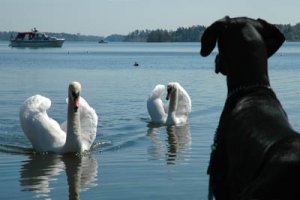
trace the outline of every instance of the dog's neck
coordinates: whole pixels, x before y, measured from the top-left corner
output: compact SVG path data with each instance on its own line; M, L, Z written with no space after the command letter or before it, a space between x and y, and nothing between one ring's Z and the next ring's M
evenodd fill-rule
M269 87L270 85L270 83L267 75L266 75L263 77L254 76L252 80L247 80L247 77L238 77L237 79L233 80L232 81L232 76L230 79L227 75L227 83L228 93L232 93L234 91L239 90L239 88L245 88L255 86L265 86Z
M268 84L269 85L257 84L253 84L255 85L241 86L230 91L228 91L227 98L228 99L232 97L233 96L237 95L237 94L253 90L258 90L256 89L262 88L270 90L272 90L271 86Z
M219 49L220 54L222 58L222 63L218 65L225 66L227 79L228 93L241 87L248 87L254 85L264 85L269 86L270 84L268 74L268 61L267 50L264 43L263 39L257 36L253 36L252 35L253 39L243 41L242 44L237 44L233 47L229 46L231 48L225 48Z
M232 93L234 91L239 90L239 88L245 88L255 86L265 86L269 87L270 83L268 75L268 67L267 58L263 59L259 59L259 55L258 57L254 56L250 56L251 59L245 59L245 63L241 66L242 61L240 60L230 63L230 67L228 71L227 78L227 83L228 93Z

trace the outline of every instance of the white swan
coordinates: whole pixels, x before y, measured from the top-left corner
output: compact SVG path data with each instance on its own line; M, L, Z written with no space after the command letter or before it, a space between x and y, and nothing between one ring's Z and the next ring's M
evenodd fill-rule
M168 92L166 99L170 100L169 105L164 104L160 97L163 93L165 89L165 85L157 85L150 94L147 101L147 109L152 121L152 122L161 124L172 125L184 124L187 122L189 113L191 112L191 100L189 94L185 90L178 82L172 82L168 84L167 92Z
M40 152L68 153L77 152L81 152L89 150L96 137L98 117L94 109L90 107L86 101L80 96L81 90L81 85L77 82L71 82L69 86L67 103L68 101L67 121L60 126L57 122L48 116L47 111L51 105L51 100L40 95L37 95L30 97L25 101L20 110L20 120L23 131L30 141L35 151Z

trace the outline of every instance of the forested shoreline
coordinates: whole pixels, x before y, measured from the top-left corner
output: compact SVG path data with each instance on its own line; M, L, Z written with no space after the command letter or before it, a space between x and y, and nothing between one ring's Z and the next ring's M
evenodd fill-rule
M186 27L188 28L180 27L175 30L176 31L162 29L150 30L136 30L126 35L114 34L107 37L98 36L92 35L87 35L64 33L46 33L46 34L60 38L65 38L66 41L98 41L102 40L107 41L130 42L199 42L202 35L206 28L205 26L198 25L196 26ZM300 41L300 23L295 24L297 25L292 25L288 24L282 25L283 24L276 25L279 29L285 36L287 41ZM0 31L0 40L4 41L8 41L13 35L14 36L18 33L14 31Z
M207 27L203 26L197 25L199 26L194 26L186 28L181 27L179 28L175 31L170 31L161 29L153 30L136 30L130 33L126 36L125 36L123 41L136 42L200 42L201 37L206 28ZM288 24L284 25L278 24L280 25L276 25L279 30L285 35L287 41L300 41L300 23L297 24L293 26Z

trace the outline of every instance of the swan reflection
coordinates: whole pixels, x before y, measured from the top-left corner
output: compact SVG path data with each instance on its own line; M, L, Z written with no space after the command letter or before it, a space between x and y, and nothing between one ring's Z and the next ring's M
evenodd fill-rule
M157 160L162 159L166 159L167 164L176 164L176 160L189 160L189 151L191 144L191 136L190 129L188 124L180 126L169 126L165 127L157 126L153 124L149 124L148 135L152 141L152 145L148 148L148 152L152 158ZM164 127L168 137L161 138L159 132L163 130L164 132Z
M36 197L51 198L50 193L55 188L50 186L52 182L53 182L61 178L60 173L65 170L66 176L69 189L69 199L79 199L79 193L97 185L97 161L91 156L84 156L80 157L75 155L64 155L48 154L46 155L30 155L28 160L24 161L20 172L21 176L20 180L20 184L22 187L22 191L34 192Z

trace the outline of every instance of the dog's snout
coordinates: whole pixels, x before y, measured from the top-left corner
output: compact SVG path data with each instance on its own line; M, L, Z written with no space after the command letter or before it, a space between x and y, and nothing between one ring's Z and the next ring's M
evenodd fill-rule
M220 54L217 54L215 60L215 73L222 73L223 75L227 75L227 71L226 60L223 58L222 57Z
M217 54L215 60L215 73L219 73L220 71L220 61L219 54Z

